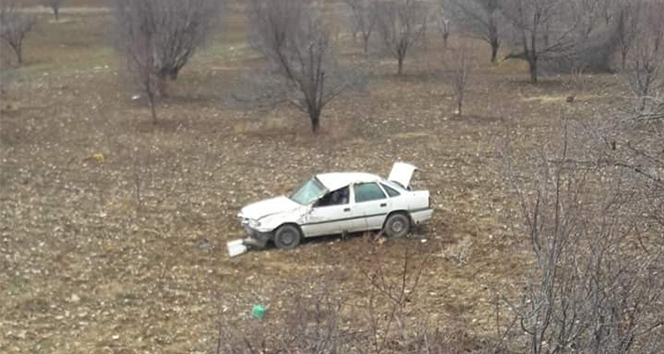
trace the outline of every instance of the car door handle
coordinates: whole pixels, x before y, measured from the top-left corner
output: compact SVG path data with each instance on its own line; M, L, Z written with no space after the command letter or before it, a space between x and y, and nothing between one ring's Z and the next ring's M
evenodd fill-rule
M348 212L352 209L348 208L344 208L343 210L344 212Z
M381 202L380 207L385 207L388 205L386 203L382 203Z

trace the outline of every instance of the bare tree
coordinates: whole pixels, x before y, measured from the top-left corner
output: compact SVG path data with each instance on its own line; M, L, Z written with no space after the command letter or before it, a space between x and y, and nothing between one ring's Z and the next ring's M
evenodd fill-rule
M463 114L463 104L467 90L471 84L471 80L473 68L473 60L471 50L469 46L463 46L455 51L448 60L445 60L445 66L450 72L450 83L453 89L454 101L456 105L456 114L460 116Z
M488 43L491 48L491 62L496 62L501 42L501 23L502 19L500 11L500 7L501 0L472 0L468 1L458 0L450 0L445 3L447 11L454 22L456 28L469 35L480 39Z
M663 70L664 62L664 5L652 2L644 5L642 16L639 16L640 29L638 31L639 35L633 44L633 53L632 58L628 60L627 74L633 91L641 102L639 106L639 110L643 110L647 108L648 101L652 101L652 91L661 84L661 75L660 71Z
M363 46L364 53L367 54L369 49L369 41L376 27L377 20L376 5L376 0L343 0L350 8L351 12L350 16L351 24L351 28L353 35L353 39L359 33L361 37Z
M578 31L581 37L585 39L598 30L602 28L602 24L609 24L606 20L606 16L612 16L611 11L613 10L611 7L612 3L607 0L571 0L570 2L571 10L570 15L574 18L574 22L577 23Z
M411 344L416 343L418 334L423 335L425 331L412 331L418 325L412 320L420 315L415 307L418 298L421 285L420 281L428 259L426 255L418 260L406 248L398 264L392 269L386 265L384 250L379 248L369 251L371 253L362 255L365 263L358 268L370 287L369 294L362 305L366 310L368 329L366 352L377 353L387 352L389 346L395 343L403 350ZM387 311L381 308L381 304L387 305ZM380 315L384 310L386 315ZM391 272L396 269L396 274Z
M129 69L149 99L153 121L157 122L155 103L156 98L164 94L166 86L166 79L176 80L180 71L204 42L219 15L220 7L220 0L113 0L118 49L126 56Z
M204 43L220 16L221 0L113 0L118 45L131 61L151 62L151 68L158 81L159 94L163 93L166 79L176 80L180 71L188 62L195 53Z
M118 46L127 58L127 64L129 71L146 95L150 106L153 123L157 124L158 120L156 106L156 98L163 85L159 76L160 69L155 57L153 48L157 46L158 31L153 20L153 4L149 1L129 1L119 0L115 2L116 8L116 26L118 33Z
M317 133L320 126L320 120L323 109L331 101L360 82L361 76L358 70L347 67L338 62L337 43L338 39L326 25L323 13L323 3L282 0L269 1L251 0L249 4L249 17L253 31L252 45L266 57L269 72L261 77L263 81L261 91L266 92L272 90L267 96L279 102L287 101L308 115L313 133Z
M0 39L14 51L19 64L23 64L23 42L28 33L31 31L36 23L36 17L33 16L19 10L14 2L0 2Z
M664 259L664 249L660 240L655 237L646 237L640 225L643 220L632 212L634 204L641 202L628 183L630 176L618 173L609 175L602 165L589 165L581 145L571 145L566 129L563 140L553 154L545 149L539 154L532 184L525 183L523 166L517 167L513 158L508 164L509 177L520 204L525 228L523 232L528 236L536 260L517 302L508 302L517 316L528 340L530 353L625 353L658 352L662 350L664 343L652 335L662 330L664 323L662 263Z
M40 3L44 6L49 7L51 8L56 21L60 20L59 19L59 11L62 4L65 0L40 0Z
M443 39L444 48L447 48L449 36L451 35L452 29L452 25L449 19L443 6L443 2L439 3L433 16L436 26L440 34L442 35Z
M383 46L386 51L398 61L398 74L402 75L403 63L408 53L422 38L425 32L428 15L427 9L423 4L416 0L397 0L388 2L379 2L377 13L378 15L378 31L381 37Z
M621 3L621 7L618 14L616 33L618 49L619 49L621 57L621 65L622 71L626 69L627 58L639 34L640 25L639 25L641 6L642 2L638 1Z
M598 0L600 4L599 5L599 9L601 17L604 21L605 25L609 25L618 13L618 3L624 0Z
M562 0L504 0L502 12L509 21L514 31L514 40L513 47L520 49L518 51L507 55L504 60L511 59L520 59L528 62L531 82L536 83L538 79L538 64L543 60L557 60L571 54L575 48L578 37L578 23L573 15L572 1Z

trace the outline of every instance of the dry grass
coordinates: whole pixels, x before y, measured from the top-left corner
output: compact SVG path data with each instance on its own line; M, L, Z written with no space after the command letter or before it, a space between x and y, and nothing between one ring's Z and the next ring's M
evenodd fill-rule
M313 173L332 170L364 170L386 175L395 160L411 161L422 169L418 185L432 190L437 212L429 228L420 231L428 240L406 239L383 243L396 263L403 248L443 250L462 242L473 245L461 267L453 257L435 257L426 271L422 303L435 318L464 322L476 340L494 334L490 288L510 289L530 262L525 240L510 233L504 219L514 208L504 194L497 147L508 133L517 149L535 149L557 130L561 113L584 119L599 109L610 113L611 103L624 95L616 77L594 76L583 101L571 104L557 98L573 94L573 86L566 76L548 79L538 86L529 85L520 65L483 66L476 71L478 82L468 94L465 117L455 117L449 85L429 79L425 68L436 63L441 46L433 40L429 51L407 59L403 78L393 75L396 65L390 61L380 62L366 92L337 99L323 112L321 136L310 136L307 119L287 106L270 111L238 108L229 98L256 57L243 45L245 25L237 13L224 22L223 32L185 68L160 107L161 123L152 126L145 102L131 100L134 91L107 34L111 18L104 14L74 14L60 24L44 20L25 43L26 65L19 69L17 79L3 96L0 123L0 314L0 353L72 353L207 352L214 345L219 297L230 294L242 300L239 307L226 309L242 320L254 302L270 303L267 321L279 321L289 283L333 275L343 279L342 288L352 296L361 296L367 286L345 258L362 251L367 244L358 237L342 242L335 237L311 241L288 253L271 249L228 259L224 243L243 235L235 216L240 207L252 201L285 192ZM143 205L138 211L135 184L140 183ZM91 157L101 152L104 162ZM486 58L483 47L477 57Z

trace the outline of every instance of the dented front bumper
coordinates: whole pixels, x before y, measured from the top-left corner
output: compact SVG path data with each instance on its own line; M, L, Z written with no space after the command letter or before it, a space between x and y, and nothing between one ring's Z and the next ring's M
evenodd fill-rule
M266 246L267 242L271 239L271 233L267 233L256 231L258 230L253 229L247 225L243 226L248 237L243 240L243 244L249 246L262 248Z

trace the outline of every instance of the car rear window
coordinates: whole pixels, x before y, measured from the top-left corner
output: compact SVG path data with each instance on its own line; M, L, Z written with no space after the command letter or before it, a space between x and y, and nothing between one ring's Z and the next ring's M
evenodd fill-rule
M400 193L398 191L393 188L388 186L388 185L381 183L382 187L383 187L390 197L395 197L400 195Z
M384 193L376 183L364 183L362 184L357 184L354 186L355 198L355 202L360 203L358 202L363 202L375 200L382 199L386 198Z

